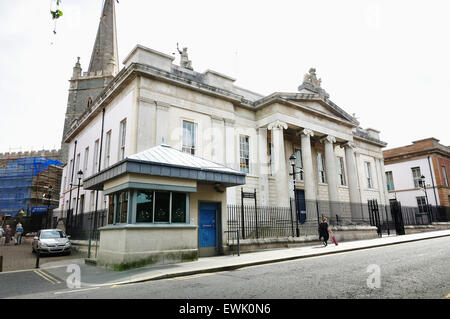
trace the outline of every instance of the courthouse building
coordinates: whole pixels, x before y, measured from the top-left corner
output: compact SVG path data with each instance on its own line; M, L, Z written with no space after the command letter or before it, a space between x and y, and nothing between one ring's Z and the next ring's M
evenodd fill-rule
M108 208L108 226L101 229L99 257L105 264L130 263L151 258L154 251L176 251L181 258L220 253L227 221L227 204L241 203L241 189L250 192L256 190L258 205L288 207L295 193L289 156L295 155L296 195L305 210L310 210L308 203L319 201L353 203L348 210L331 209L330 214L357 219L363 217L360 207L372 198L383 204L388 203L382 149L387 144L380 140L378 130L362 129L357 120L331 101L314 69L310 69L292 92L278 92L265 96L235 85L235 79L213 70L199 72L194 69L185 49L180 51L180 63L171 55L138 44L123 61L123 68L119 71L114 10L114 1L106 0L88 72L82 72L80 61L76 63L70 85L63 144L67 157L60 200L60 210L74 207L77 191L70 192L70 182L76 186L75 176L81 169L83 178L80 194L84 197L83 212Z

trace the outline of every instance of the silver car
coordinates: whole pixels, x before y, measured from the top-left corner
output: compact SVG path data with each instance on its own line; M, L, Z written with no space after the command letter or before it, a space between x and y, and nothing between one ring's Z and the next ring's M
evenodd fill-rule
M33 252L48 253L50 254L63 253L70 255L71 251L71 247L70 236L67 236L62 230L58 229L44 229L39 231L37 235L34 239L32 243L32 248Z

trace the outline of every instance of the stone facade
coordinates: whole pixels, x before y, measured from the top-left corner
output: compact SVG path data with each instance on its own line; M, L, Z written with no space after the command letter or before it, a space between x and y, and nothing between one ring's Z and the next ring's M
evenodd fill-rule
M178 149L183 149L183 122L192 123L195 128L195 155L226 165L237 170L241 169L241 137L247 138L248 147L248 176L244 191L253 191L256 187L259 204L274 206L289 206L289 199L294 195L289 157L297 149L301 150L304 178L296 182L296 189L304 191L306 200L327 200L360 203L374 198L384 205L387 201L383 169L382 148L387 145L379 139L378 131L371 129L363 130L355 119L330 100L328 94L316 93L306 85L301 85L298 93L274 93L266 97L235 86L232 78L211 70L201 73L175 65L172 56L138 45L132 51L124 61L125 67L102 94L65 136L65 142L72 145L77 139L80 152L88 146L92 151L94 141L100 137L101 110L105 108L105 133L112 130L111 159L110 165L118 161L118 134L120 121L126 120L125 156L132 155L164 142ZM240 203L240 187L227 189L227 203ZM338 181L337 155L343 162L344 185ZM370 163L372 185L366 185L365 163ZM319 172L318 157L319 152L323 159L323 172ZM319 174L325 174L325 180L318 181ZM120 105L120 116L113 115Z

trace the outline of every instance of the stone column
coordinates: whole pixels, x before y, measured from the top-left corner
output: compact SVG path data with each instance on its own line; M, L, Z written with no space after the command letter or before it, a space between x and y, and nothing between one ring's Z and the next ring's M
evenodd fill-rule
M337 160L335 155L334 148L334 144L336 140L334 136L329 135L324 138L320 141L325 144L325 164L327 184L328 184L329 198L330 201L335 203L339 201L338 185L336 163Z
M361 153L358 151L356 151L354 149L356 167L357 167L358 180L359 184L359 191L361 202L361 218L369 219L367 204L367 199L365 193L366 184L364 163L361 158Z
M267 128L257 128L258 140L258 168L259 182L260 204L263 206L269 206L269 198L268 194L269 190L268 176L269 174L267 144Z
M362 219L361 204L361 199L360 195L358 191L358 179L354 153L355 144L352 142L348 142L342 146L345 148L345 157L347 176L347 180L349 191L351 210L352 220Z
M383 160L379 158L375 158L375 167L377 175L377 184L380 195L380 205L389 205L389 202L387 194L386 178L385 177L384 169L382 169L381 160Z
M316 210L316 202L317 190L316 181L315 175L313 169L313 161L311 147L311 142L310 138L315 135L310 129L305 129L300 132L301 136L301 149L302 157L303 171L305 194L305 198L308 211Z
M277 205L287 207L290 205L289 196L288 180L287 179L289 175L286 166L286 160L284 144L284 139L283 130L287 129L287 124L278 120L268 125L268 129L272 131L273 155L273 175L277 182L277 192L276 197L278 200Z

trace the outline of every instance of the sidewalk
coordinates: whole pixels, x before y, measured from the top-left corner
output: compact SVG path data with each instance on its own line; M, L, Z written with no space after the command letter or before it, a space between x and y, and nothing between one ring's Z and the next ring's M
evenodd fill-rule
M175 264L144 267L121 272L116 272L99 267L85 264L83 259L75 259L42 265L42 269L51 274L65 281L69 273L66 271L67 265L75 263L80 266L81 276L82 288L127 284L155 280L212 272L227 271L252 266L291 260L339 253L398 244L448 236L450 236L450 230L438 231L412 234L400 236L392 236L374 239L339 243L336 247L330 239L328 246L318 245L302 247L272 250L241 254L240 256L232 255L200 258L199 260L192 262L179 263Z

